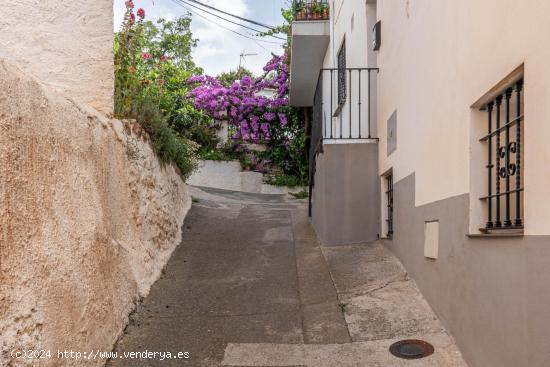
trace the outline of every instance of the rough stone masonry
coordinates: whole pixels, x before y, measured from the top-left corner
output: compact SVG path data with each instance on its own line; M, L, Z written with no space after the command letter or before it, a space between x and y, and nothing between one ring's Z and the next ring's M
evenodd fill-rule
M181 226L191 203L186 186L173 166L162 165L150 147L147 137L132 132L132 124L106 118L93 109L52 92L38 81L7 62L0 59L0 366L59 366L57 359L46 359L38 361L10 359L11 350L39 350L110 351L127 323L128 317L137 299L146 295L181 238ZM63 366L81 366L83 361L63 360ZM85 365L103 365L105 360L96 359Z

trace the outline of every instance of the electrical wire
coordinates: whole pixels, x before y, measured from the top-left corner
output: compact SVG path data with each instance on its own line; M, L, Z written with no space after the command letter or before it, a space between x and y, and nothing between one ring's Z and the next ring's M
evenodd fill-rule
M202 6L233 17L262 27L267 28L271 30L273 30L277 27L275 27L242 17L226 12L222 10L195 0L189 0L189 1Z
M188 0L178 0L176 1L181 2L189 6L201 11L218 18L228 22L259 33L262 33L262 31L254 28L249 27L240 23L230 20L201 8L188 2ZM284 38L272 35L269 36L271 37L286 41Z
M187 7L180 2L182 0L172 0L174 3L182 7L187 10L187 11L200 17L207 21L212 23L226 30L236 34L242 37L252 40L256 42L263 42L267 43L274 44L281 46L281 43L274 41L270 41L256 38L248 36L233 30L222 25L218 23Z
M260 33L263 31L253 28L249 27L245 25L230 20L222 17L206 10L200 8L195 5L191 4L184 0L177 0L189 6L213 16L221 19L228 22L242 27L256 32Z

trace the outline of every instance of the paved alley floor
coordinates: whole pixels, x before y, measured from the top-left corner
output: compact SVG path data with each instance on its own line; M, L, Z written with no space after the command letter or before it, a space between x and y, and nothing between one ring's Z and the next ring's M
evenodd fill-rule
M115 350L120 355L125 352L152 352L189 353L189 359L112 359L107 366L189 366L198 367L239 366L288 367L385 366L430 366L445 367L466 366L454 344L397 260L380 244L328 247L320 246L308 220L305 202L282 195L257 195L202 188L191 188L194 204L185 222L182 243L175 251L159 281L154 284L148 297L139 305ZM435 353L428 358L413 361L398 359L390 355L388 348L395 340L420 338L435 345Z

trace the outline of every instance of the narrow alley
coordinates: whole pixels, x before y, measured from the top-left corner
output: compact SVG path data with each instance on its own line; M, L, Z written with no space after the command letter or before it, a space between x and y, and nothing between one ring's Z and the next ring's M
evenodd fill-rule
M284 195L261 195L202 188L191 188L194 203L184 226L183 242L175 251L162 276L131 317L130 324L115 348L118 353L134 351L171 352L173 356L180 352L189 352L189 359L157 360L112 359L107 365L112 367L135 366L306 366L310 367L357 366L465 366L457 349L397 260L379 243L328 247L320 246L308 220L306 204L302 201L289 199ZM424 359L414 360L397 359L387 349L394 341L410 338L424 339L434 345L436 353Z

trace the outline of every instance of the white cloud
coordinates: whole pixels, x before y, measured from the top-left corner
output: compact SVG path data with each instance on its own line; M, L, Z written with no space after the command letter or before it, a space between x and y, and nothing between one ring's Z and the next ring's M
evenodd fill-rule
M262 66L269 60L271 51L279 54L282 52L279 45L251 40L232 33L237 32L252 37L255 32L227 22L216 17L187 6L193 13L192 29L194 36L199 39L199 44L193 53L195 61L198 65L204 68L206 73L214 75L237 68L240 60L240 55L243 51L248 54L257 54L257 55L245 57L243 65L256 73L261 73ZM134 0L136 8L143 7L146 11L148 19L155 20L161 17L171 19L177 16L187 13L186 9L178 4L173 0L154 0L154 5L152 0ZM248 2L257 0L202 0L201 2L242 17L258 19L258 14L251 14ZM115 29L121 23L124 10L124 0L115 0ZM258 28L247 23L242 23L253 28ZM220 25L234 32L219 27ZM223 17L238 21L227 16ZM271 9L266 9L268 14Z

